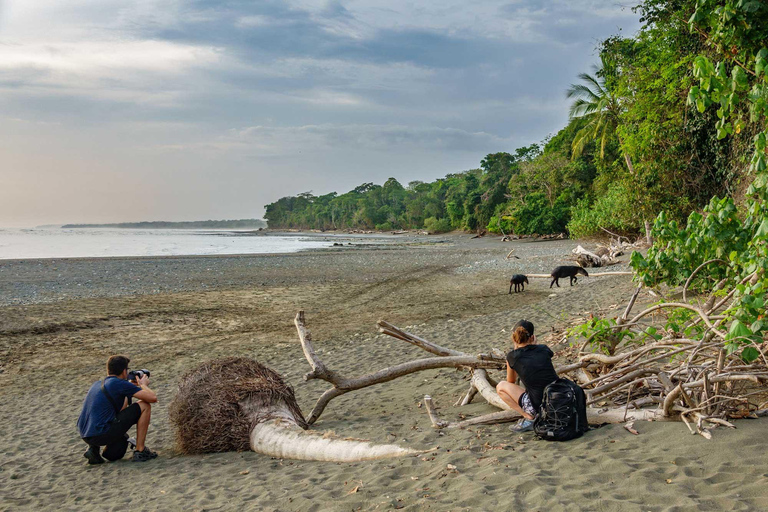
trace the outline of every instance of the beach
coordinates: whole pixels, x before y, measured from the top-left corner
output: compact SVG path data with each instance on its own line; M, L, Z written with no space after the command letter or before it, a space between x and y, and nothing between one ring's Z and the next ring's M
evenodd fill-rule
M496 411L479 397L465 407L452 405L468 390L467 372L446 369L426 371L346 394L332 401L312 429L429 451L417 456L347 464L280 460L249 452L187 456L177 453L167 411L180 375L204 360L232 356L252 357L279 372L293 387L305 415L329 383L302 380L309 370L292 320L303 309L318 355L330 369L352 377L427 355L423 350L376 332L376 321L383 319L435 343L471 353L509 349L510 328L522 317L535 323L540 340L566 355L565 329L591 316L613 315L626 304L635 287L630 276L580 277L576 285L549 288L549 279L531 279L523 293L508 294L511 274L548 273L557 265L570 263L575 240L501 242L499 237L472 238L465 234L424 236L408 235L380 240L337 237L338 247L287 254L0 261L0 510L269 510L292 511L378 510L597 510L601 511L768 510L768 447L762 441L766 419L737 421L737 430L715 428L712 441L690 434L681 422L636 422L637 437L618 425L606 425L568 443L546 443L529 434L512 434L506 425L439 431L432 427L421 401L431 394L443 419L454 420ZM134 368L150 368L159 403L154 407L147 443L160 457L142 465L129 460L89 467L82 455L86 446L78 437L75 423L89 385L103 376L105 359L118 352L130 356ZM625 263L606 270L628 270Z

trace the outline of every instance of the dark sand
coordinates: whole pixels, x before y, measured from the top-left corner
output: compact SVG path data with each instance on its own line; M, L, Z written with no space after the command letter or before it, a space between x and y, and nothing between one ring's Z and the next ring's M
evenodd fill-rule
M618 426L606 426L568 443L537 442L531 434L512 435L504 425L438 433L418 403L430 393L447 420L494 411L478 397L469 407L451 406L467 388L466 375L449 369L423 372L342 396L331 402L314 429L421 449L440 447L423 456L350 464L278 460L252 453L182 456L175 452L166 410L179 375L202 360L233 355L253 357L279 371L295 387L301 408L307 413L327 383L301 380L307 369L292 321L296 311L304 308L319 354L330 368L356 376L425 355L423 351L374 331L380 317L441 344L470 352L508 347L509 327L522 316L534 322L549 343L561 342L561 329L590 314L608 314L627 301L634 286L627 276L584 278L575 286L549 290L549 281L535 279L523 294L507 295L509 276L515 273L548 273L554 266L567 262L575 242L510 242L456 236L407 238L403 242L288 255L215 257L0 261L0 510L386 510L396 508L411 510L768 510L768 447L763 440L766 420L743 420L736 430L715 429L713 441L690 435L681 423L637 423L638 437ZM89 468L82 457L85 445L77 436L75 422L87 387L103 373L104 360L113 352L131 355L135 367L149 367L161 402L155 407L147 445L160 452L159 459L141 465L126 460ZM520 259L504 259L511 248Z

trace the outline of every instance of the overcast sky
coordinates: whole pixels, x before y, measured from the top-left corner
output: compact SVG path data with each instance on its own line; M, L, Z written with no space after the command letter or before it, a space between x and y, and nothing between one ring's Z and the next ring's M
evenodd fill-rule
M619 2L591 0L532 1L407 0L0 0L0 226L13 227L72 222L110 222L152 220L191 220L262 217L264 205L285 196L311 190L318 195L334 191L345 192L364 182L429 180L476 167L487 153L512 150L539 140L567 123L566 87L595 62L597 42L613 34L632 35L638 28L637 16Z

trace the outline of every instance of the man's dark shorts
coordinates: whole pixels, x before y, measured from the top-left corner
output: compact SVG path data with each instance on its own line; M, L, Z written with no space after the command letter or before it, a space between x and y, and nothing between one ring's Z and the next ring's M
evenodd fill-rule
M108 460L113 461L121 459L125 454L127 450L128 444L126 433L131 427L137 423L141 415L141 409L138 403L134 403L118 413L116 417L110 425L109 431L104 434L82 439L88 444L92 446L106 446L102 455Z

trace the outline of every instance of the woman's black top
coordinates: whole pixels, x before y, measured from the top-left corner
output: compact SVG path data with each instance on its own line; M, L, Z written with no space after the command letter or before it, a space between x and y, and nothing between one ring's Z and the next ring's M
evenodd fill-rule
M542 401L544 388L558 378L551 360L554 354L548 346L544 345L532 344L510 351L507 355L507 361L510 367L517 372L524 385L534 407L538 410Z

